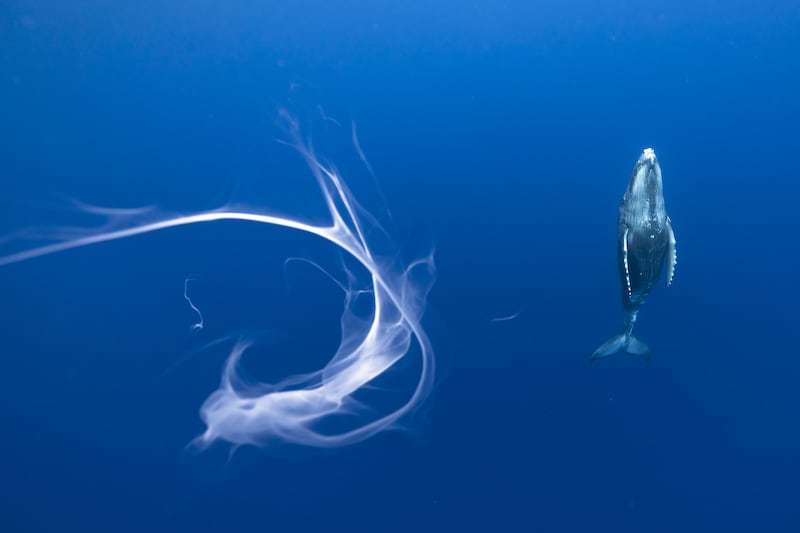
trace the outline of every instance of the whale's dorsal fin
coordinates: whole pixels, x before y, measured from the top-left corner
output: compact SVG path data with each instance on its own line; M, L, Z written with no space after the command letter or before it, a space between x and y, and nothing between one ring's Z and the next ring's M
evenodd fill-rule
M626 225L622 239L622 244L623 264L625 273L625 277L627 289L627 293L629 297L632 295L631 281L628 258L628 245L627 238L629 230Z
M677 262L676 241L673 229L671 223L671 219L667 216L666 223L666 227L668 235L667 262L667 267L666 286L669 287L672 283L674 277L675 269Z

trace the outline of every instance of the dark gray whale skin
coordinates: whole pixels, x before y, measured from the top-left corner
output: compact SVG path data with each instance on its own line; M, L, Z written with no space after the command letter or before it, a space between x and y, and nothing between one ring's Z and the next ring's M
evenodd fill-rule
M646 344L634 336L632 332L640 309L659 280L665 263L667 267L666 286L670 286L673 280L676 262L676 242L672 225L665 208L661 168L654 151L650 148L643 151L634 168L619 208L617 239L618 243L618 259L623 309L623 331L605 343L592 354L591 361L621 352L650 359L650 351Z

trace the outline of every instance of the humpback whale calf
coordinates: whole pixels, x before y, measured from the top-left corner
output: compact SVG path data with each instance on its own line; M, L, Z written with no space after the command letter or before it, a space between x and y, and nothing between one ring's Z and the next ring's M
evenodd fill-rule
M617 231L618 254L623 310L623 328L621 333L607 341L592 354L591 361L621 352L650 359L650 351L647 345L631 334L640 309L647 299L651 290L658 281L665 261L667 265L666 286L670 286L673 280L676 262L676 242L670 219L667 215L664 201L661 168L652 147L643 151L634 168L619 208Z

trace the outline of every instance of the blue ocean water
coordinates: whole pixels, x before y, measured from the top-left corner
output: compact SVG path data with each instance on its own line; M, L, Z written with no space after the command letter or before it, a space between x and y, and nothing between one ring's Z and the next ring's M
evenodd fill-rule
M337 264L332 247L306 234L231 221L177 228L33 259L0 268L0 481L0 531L799 531L800 525L798 294L797 144L800 115L800 4L786 1L346 2L34 2L9 0L0 5L0 231L3 256L40 242L27 227L98 225L98 218L79 214L80 204L188 215L235 201L313 222L325 218L325 206L302 159L285 146L280 109L297 118L300 129L394 239L396 254L410 261L434 250L436 277L423 321L435 350L437 371L434 391L400 431L388 431L353 446L329 449L284 445L190 452L184 447L205 429L197 411L220 380L225 351L198 349L234 331L263 331L264 352L254 371L268 381L322 367L339 342L340 290L314 267L283 264L293 256ZM621 327L615 240L617 207L640 150L653 146L662 162L666 202L677 236L679 261L673 287L657 286L640 315L636 333L653 349L651 362L620 355L588 365L591 352ZM388 409L412 390L419 365L413 350L369 398ZM203 312L203 330L190 330L198 317L183 297L186 277L191 301ZM374 179L352 147L353 124Z

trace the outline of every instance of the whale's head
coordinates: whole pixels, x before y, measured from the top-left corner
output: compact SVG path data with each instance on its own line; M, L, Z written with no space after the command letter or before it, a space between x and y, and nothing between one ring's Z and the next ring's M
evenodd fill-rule
M663 225L666 218L664 204L661 168L653 148L648 148L643 151L634 167L623 202L625 210L629 213L629 223L643 224L652 225Z
M663 189L661 168L653 148L644 149L635 166L631 175L628 187L628 196L636 201L645 201L654 206L659 203L659 199L663 201Z
M637 190L650 189L657 186L660 188L661 184L661 169L655 153L652 148L645 148L640 156L633 170L629 184L632 191Z

